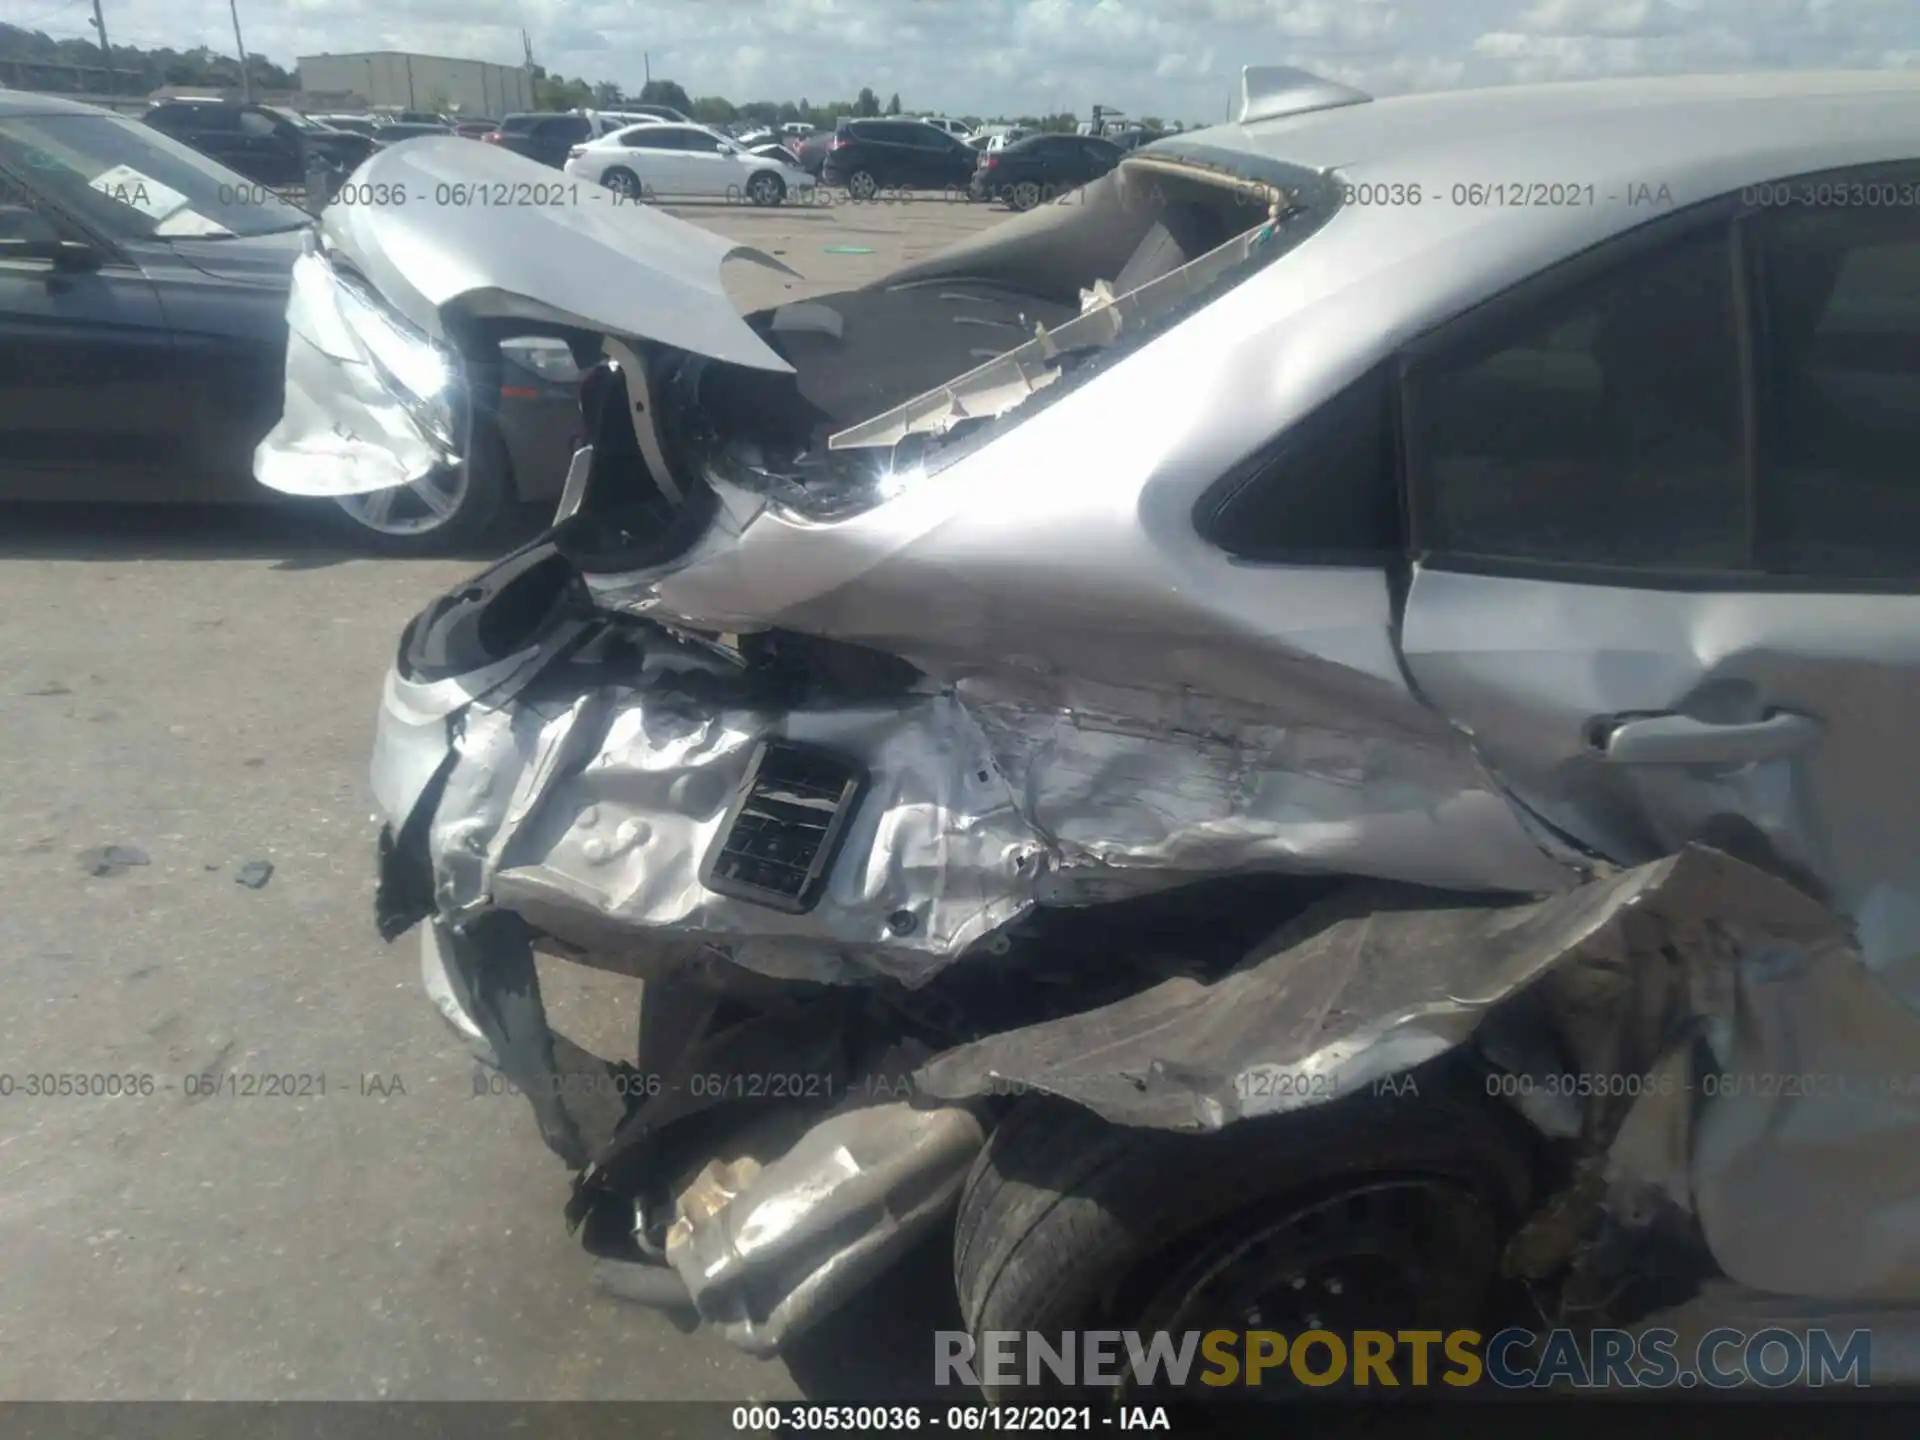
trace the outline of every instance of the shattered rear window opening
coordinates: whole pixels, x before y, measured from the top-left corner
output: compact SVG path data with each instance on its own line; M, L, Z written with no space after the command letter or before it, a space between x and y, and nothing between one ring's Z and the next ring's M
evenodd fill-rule
M984 251L912 267L877 287L786 306L755 320L797 371L788 381L818 424L786 434L765 422L767 379L714 365L698 386L711 437L699 464L707 480L756 494L802 521L830 522L871 508L997 437L1206 307L1296 245L1329 219L1338 202L1335 188L1318 173L1258 164L1255 157L1189 145L1131 158L1112 174L1039 214L1052 217L1051 234L1036 229ZM907 375L929 379L904 400L896 398ZM1115 252L1115 219L1127 225L1128 253ZM907 339L902 345L875 334L890 328ZM958 373L933 367L976 361Z

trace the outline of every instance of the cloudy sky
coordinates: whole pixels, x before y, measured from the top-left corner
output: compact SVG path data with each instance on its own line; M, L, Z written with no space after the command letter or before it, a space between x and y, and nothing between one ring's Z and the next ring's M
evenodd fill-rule
M638 88L649 56L653 76L677 80L695 97L849 99L865 84L916 109L983 114L1089 109L1096 101L1132 114L1209 121L1223 116L1241 64L1295 63L1380 93L1643 72L1800 67L1920 66L1920 0L238 0L247 47L288 66L300 54L391 49L519 63L523 26L548 70ZM109 34L116 42L232 50L227 0L102 0ZM61 36L86 36L90 0L10 0L6 19Z

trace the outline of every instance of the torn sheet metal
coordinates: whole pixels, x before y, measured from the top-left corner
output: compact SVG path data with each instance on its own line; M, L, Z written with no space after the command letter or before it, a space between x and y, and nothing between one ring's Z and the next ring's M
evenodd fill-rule
M364 333L349 322L342 308L353 303L326 257L311 249L295 260L287 314L289 329L282 417L255 449L254 475L266 487L293 495L325 498L361 494L416 482L456 459L448 440L434 436L381 365Z
M377 739L370 769L371 791L382 816L395 830L404 825L449 753L449 721L464 712L476 700L484 697L496 708L506 705L582 636L586 624L569 620L550 628L526 647L469 673L429 681L409 680L392 667L386 676Z
M1377 720L1335 729L1320 716L1265 707L1229 704L1206 697L1012 675L962 679L954 690L983 731L1021 809L1047 841L1054 858L1042 895L1052 903L1097 903L1187 880L1246 871L1357 874L1449 889L1551 891L1573 883L1573 873L1514 829L1512 809L1470 752L1447 735Z
M1759 1289L1830 1299L1891 1299L1920 1292L1920 1018L1899 1004L1861 963L1842 920L1789 883L1713 850L1695 848L1548 900L1506 908L1433 908L1433 898L1364 887L1293 923L1261 956L1215 984L1173 979L1118 1004L987 1038L934 1059L916 1077L926 1095L953 1103L1010 1083L1056 1093L1121 1124L1200 1130L1354 1094L1468 1043L1535 1091L1575 1089L1565 1123L1591 1152L1609 1155L1607 1205L1632 1206L1656 1189L1697 1218L1714 1262L1733 1281ZM1701 1058L1682 1061L1698 1039Z
M548 918L579 914L598 935L611 923L641 943L674 936L720 944L734 961L768 976L839 983L885 975L916 986L1038 904L1090 905L1242 870L1356 872L1455 888L1487 889L1489 875L1524 875L1546 889L1568 884L1570 874L1515 832L1509 808L1464 751L1393 732L1360 735L1188 707L1158 722L1094 709L1092 688L1045 699L978 680L864 704L792 709L755 687L735 656L644 623L605 627L597 644L621 649L621 663L596 669L593 644L506 704L476 703L461 715L454 763L428 833L440 911L455 918L498 906ZM758 741L770 737L828 746L861 764L872 778L817 907L799 915L710 892L699 880ZM377 751L410 740L384 711ZM572 683L590 671L607 683Z
M796 273L774 258L646 205L624 202L603 187L570 179L513 152L456 138L428 137L376 152L354 173L356 188L407 195L409 204L331 206L322 214L321 233L406 317L436 337L444 333L443 310L453 306L474 317L509 318L648 339L698 355L758 369L789 373L792 368L747 325L721 284L721 267L728 259L745 258L790 275Z
M886 973L914 984L1030 907L1044 856L1036 835L1014 808L976 726L951 697L924 696L907 705L824 711L704 710L670 693L608 690L575 700L472 714L429 841L443 914L493 907L583 912L640 931L677 932L722 944L739 964L781 978L844 982ZM869 765L874 787L853 820L824 896L810 913L791 915L711 892L698 880L759 739L774 736L831 746Z

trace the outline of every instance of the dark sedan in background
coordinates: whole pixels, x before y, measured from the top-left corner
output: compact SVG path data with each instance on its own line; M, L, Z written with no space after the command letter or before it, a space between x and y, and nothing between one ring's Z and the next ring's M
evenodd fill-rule
M1167 132L1138 127L1107 134L1104 138L1124 154L1167 137Z
M871 200L881 189L944 190L967 186L974 172L978 154L954 136L924 121L891 119L842 119L826 150L820 177L826 185L844 186L854 200Z
M589 115L575 113L526 113L507 115L498 129L482 137L485 142L495 144L543 164L558 168L564 165L573 147L597 136L601 131Z
M379 127L373 138L375 147L383 148L407 139L429 136L443 137L451 133L460 133L445 125L416 122L394 122Z
M1108 173L1119 163L1123 151L1105 139L1089 136L1042 133L1019 140L999 150L979 156L970 187L975 198L1001 200L1017 211L1024 211L1066 193Z
M372 137L332 128L289 110L252 103L214 100L168 100L155 105L142 117L146 123L260 185L280 187L304 184L310 172L318 167L344 176L367 158L376 143Z
M817 180L821 179L827 154L836 137L836 132L831 130L818 130L801 140L796 150L799 166Z
M290 273L312 219L160 130L92 107L41 95L0 91L0 501L285 501L253 480L252 450L281 414ZM428 484L337 505L375 549L425 552L478 539L516 498L550 500L559 492L578 428L577 377L565 348L545 340L504 341L497 410L482 431L473 462Z

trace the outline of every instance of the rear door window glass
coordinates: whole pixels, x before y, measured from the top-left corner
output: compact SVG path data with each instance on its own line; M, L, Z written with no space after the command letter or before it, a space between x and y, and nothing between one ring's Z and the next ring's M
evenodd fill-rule
M1757 216L1754 222L1763 320L1760 493L1762 557L1766 569L1795 575L1871 579L1920 576L1920 205L1836 204L1829 208L1790 207ZM1883 182L1920 200L1913 175Z
M1750 565L1733 273L1726 230L1716 228L1622 263L1516 311L1507 306L1417 368L1412 443L1426 549L1464 557L1684 571L1743 569Z

